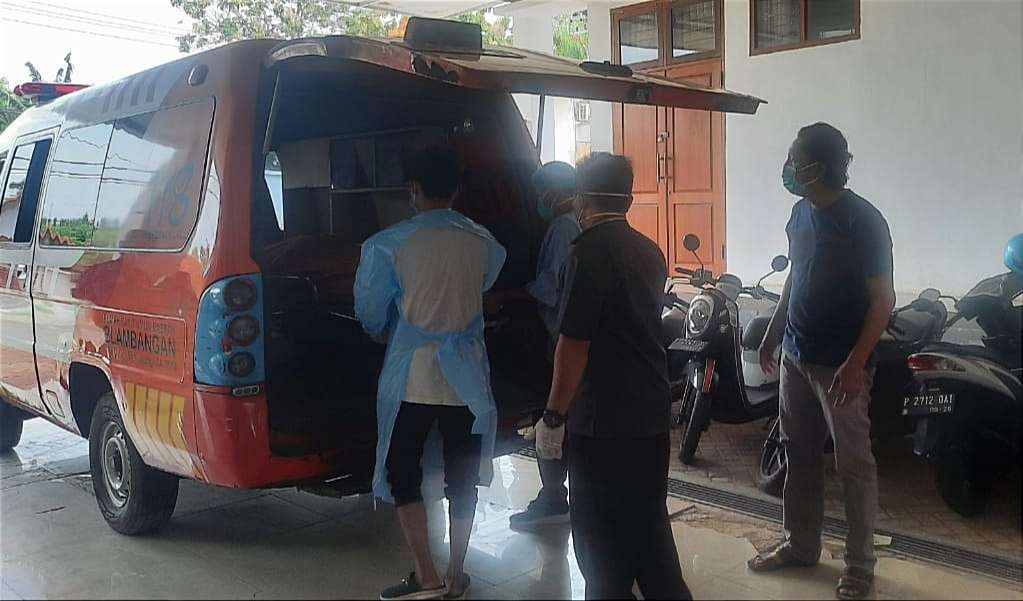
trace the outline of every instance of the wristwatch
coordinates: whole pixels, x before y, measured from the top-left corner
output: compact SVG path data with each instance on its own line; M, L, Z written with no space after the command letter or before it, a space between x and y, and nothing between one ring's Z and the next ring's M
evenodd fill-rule
M542 419L545 425L554 429L562 427L566 421L566 416L551 409L545 409Z

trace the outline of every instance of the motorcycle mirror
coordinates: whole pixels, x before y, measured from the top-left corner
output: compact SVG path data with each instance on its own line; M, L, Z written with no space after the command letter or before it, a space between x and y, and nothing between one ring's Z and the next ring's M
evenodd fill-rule
M931 302L938 302L941 297L940 291L934 288L928 288L919 293L918 299Z
M687 234L683 237L683 245L685 249L691 252L694 252L700 248L701 242L698 236L691 233Z
M778 255L772 260L771 265L773 272L781 272L785 271L788 267L790 263L789 259L784 255Z

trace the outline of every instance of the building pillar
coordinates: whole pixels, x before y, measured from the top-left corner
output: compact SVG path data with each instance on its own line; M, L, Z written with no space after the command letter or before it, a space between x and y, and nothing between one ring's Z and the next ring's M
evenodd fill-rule
M587 6L587 28L589 43L589 60L596 61L607 61L612 59L611 36L610 2L589 2ZM593 101L591 105L591 151L613 152L612 112L611 104L607 102Z
M516 12L512 14L513 22L513 44L517 47L552 54L554 50L553 39L553 21L551 12L545 6L543 10ZM542 143L540 155L541 162L545 163L555 159L555 112L553 99L547 98L545 104ZM533 134L537 135L536 129L539 113L539 97L530 95L516 94L515 99Z

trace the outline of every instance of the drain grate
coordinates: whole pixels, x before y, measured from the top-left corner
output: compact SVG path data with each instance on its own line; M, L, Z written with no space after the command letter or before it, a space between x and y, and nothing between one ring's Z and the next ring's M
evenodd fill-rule
M1017 584L1023 580L1023 564L1001 557L977 552L950 545L900 533L878 529L877 534L891 537L892 541L887 550L907 558L934 563L961 570L965 570ZM668 482L669 494L676 497L778 523L782 522L782 507L778 503L714 488L669 477ZM824 526L825 534L843 539L847 531L847 524L845 520L830 517L826 517ZM516 451L519 455L536 459L535 449L528 447Z

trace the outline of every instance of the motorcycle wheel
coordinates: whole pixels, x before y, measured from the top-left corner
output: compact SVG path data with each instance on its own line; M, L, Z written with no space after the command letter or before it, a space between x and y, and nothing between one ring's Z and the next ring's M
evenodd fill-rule
M967 445L953 443L940 451L937 462L935 478L937 488L941 496L950 509L965 517L972 517L980 514L985 510L989 500L994 479L978 465L973 453Z
M688 465L692 464L703 432L705 431L710 421L710 397L692 388L689 388L687 398L683 400L681 420L683 430L680 448L679 458L682 463Z
M779 418L774 418L772 426L763 446L755 478L758 489L767 494L777 497L782 497L787 471L787 459L784 448L780 439L780 422Z

